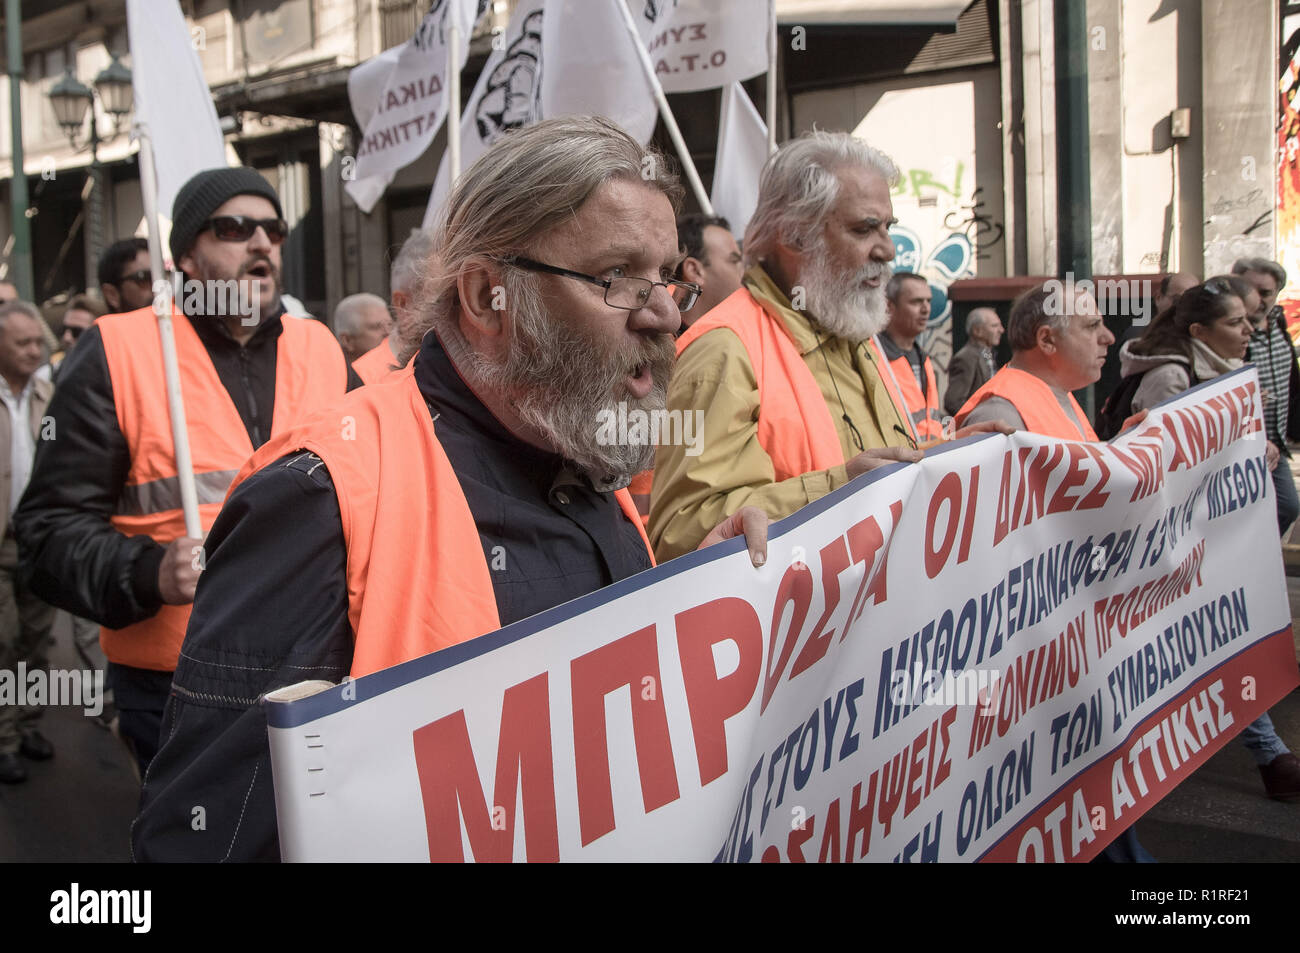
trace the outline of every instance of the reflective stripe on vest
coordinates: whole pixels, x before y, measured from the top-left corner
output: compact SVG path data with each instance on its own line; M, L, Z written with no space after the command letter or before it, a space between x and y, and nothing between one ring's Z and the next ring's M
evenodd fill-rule
M829 408L819 386L782 321L765 310L753 295L743 286L689 327L676 341L679 358L688 345L702 335L721 327L735 334L745 348L758 385L759 407L756 436L772 462L777 483L809 472L824 470L844 464L843 452Z
M347 555L348 615L354 638L353 678L378 671L499 629L500 625L490 570L481 548L479 533L456 474L437 439L431 415L415 380L413 362L376 383L351 392L342 404L262 446L240 471L235 487L254 471L300 448L313 452L324 461L336 489ZM627 490L614 494L625 516L636 526L649 554L651 548ZM337 424L342 413L356 422L347 436Z
M382 379L389 374L397 362L388 343L386 337L381 343L356 359L351 365L364 384L370 384Z
M938 405L937 385L931 360L928 355L923 355L927 392L923 394L916 378L913 366L907 356L903 355L891 361L886 358L883 346L877 337L872 339L872 347L878 370L897 405L906 408L914 438L918 443L943 437L942 416Z
M185 535L157 319L151 307L98 319L113 391L117 420L132 462L111 524L124 535L146 535L164 545ZM190 320L174 311L172 320L202 527L205 533L215 520L230 483L253 449L245 426ZM348 368L336 340L325 326L313 320L284 316L277 344L275 398L271 434L288 429L306 415L344 396ZM108 658L118 664L162 671L174 671L191 607L164 605L155 616L122 629L102 629L101 642Z
M989 397L1001 397L1012 404L1022 419L1028 431L1061 439L1095 441L1099 439L1072 394L1067 395L1072 409L1082 425L1082 429L1073 422L1064 411L1051 388L1039 377L1006 365L968 399L956 416L956 424L959 428L974 408Z

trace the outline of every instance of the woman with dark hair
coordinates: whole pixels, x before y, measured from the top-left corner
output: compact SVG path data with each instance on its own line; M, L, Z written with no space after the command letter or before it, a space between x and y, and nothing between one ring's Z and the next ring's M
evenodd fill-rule
M1250 315L1258 306L1257 292L1247 281L1235 276L1219 276L1185 292L1174 307L1158 316L1142 337L1126 343L1120 352L1123 382L1115 393L1130 392L1132 412L1152 407L1200 383L1242 366L1254 327ZM1276 800L1300 796L1300 763L1277 734L1268 712L1242 730L1242 740L1257 762L1267 794ZM1280 450L1269 440L1265 455L1270 471L1278 465ZM1130 379L1141 377L1134 392Z
M1132 399L1132 412L1148 409L1196 385L1242 366L1253 328L1247 313L1244 300L1250 290L1242 280L1221 275L1184 292L1174 307L1161 313L1141 337L1125 343L1120 352L1122 379L1142 375Z

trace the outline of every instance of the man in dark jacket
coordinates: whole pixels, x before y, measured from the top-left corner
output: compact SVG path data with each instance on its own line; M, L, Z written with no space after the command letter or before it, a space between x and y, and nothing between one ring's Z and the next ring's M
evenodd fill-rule
M301 430L330 462L287 437L260 456L279 455L236 486L209 537L209 555L164 723L164 743L146 780L131 842L136 860L275 860L279 847L266 721L259 696L309 678L335 681L375 669L355 660L379 657L382 667L432 650L430 632L452 645L484 632L462 630L469 602L505 626L650 568L648 544L621 491L653 458L653 444L602 440L600 417L623 401L629 414L662 411L676 330L699 289L670 279L679 256L673 206L681 191L664 160L603 119L571 118L545 121L504 136L464 174L451 194L435 246L441 266L426 283L428 320L407 342L414 368L353 393L337 410L356 423L355 439L340 438L333 409ZM766 519L751 506L728 518L705 541L705 545L745 532L756 565L766 546ZM446 592L445 578L477 562L489 589ZM467 510L468 538L441 539L426 529ZM457 485L439 482L427 461L444 455ZM372 452L379 460L359 491L356 460ZM418 433L411 441L385 441L391 425ZM195 805L203 805L203 830L193 827ZM413 564L427 571L401 576Z
M1233 263L1232 274L1242 277L1256 289L1260 298L1258 310L1252 317L1256 329L1249 342L1246 360L1256 365L1259 374L1267 438L1280 450L1283 459L1273 471L1280 534L1284 536L1300 514L1300 503L1290 465L1288 439L1295 440L1300 432L1300 372L1282 308L1276 303L1278 294L1286 283L1286 272L1278 263L1262 258L1242 258Z
M49 408L58 438L40 442L29 487L14 517L25 581L45 601L105 626L100 639L109 660L107 674L120 714L120 729L143 774L157 748L159 729L179 646L154 645L162 618L182 634L202 564L201 539L165 529L164 518L181 510L166 400L120 404L136 395L162 394L162 363L130 363L125 353L138 346L159 348L156 318L148 308L103 319L85 332L60 373L62 383ZM189 402L187 417L205 531L243 458L277 431L317 406L277 408L277 378L313 380L318 386L297 388L296 392L341 398L352 376L326 327L294 326L291 338L318 342L310 355L291 355L284 367L280 340L289 321L280 303L280 245L287 233L276 192L251 168L230 168L201 171L180 189L173 210L172 255L186 279L176 303L186 314L174 314L178 347L205 367L181 359L182 380ZM223 468L203 473L198 461L213 454L213 443L230 446ZM123 348L106 344L109 322L128 322ZM162 445L137 433L166 435ZM322 333L337 356L334 362L322 343ZM252 313L240 313L240 302L256 306ZM248 451L239 458L238 445L246 440ZM164 472L148 473L158 463Z
M997 372L996 349L1003 333L1003 325L996 311L987 307L972 309L967 318L967 342L953 357L948 368L948 384L944 399L944 408L949 415L955 416L968 399Z

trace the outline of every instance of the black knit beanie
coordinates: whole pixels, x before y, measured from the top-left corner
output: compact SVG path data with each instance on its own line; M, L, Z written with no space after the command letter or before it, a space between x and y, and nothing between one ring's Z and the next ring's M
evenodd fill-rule
M284 217L276 192L258 172L248 166L204 170L196 174L181 187L174 202L170 240L170 249L174 265L178 268L181 257L190 251L200 229L216 209L234 196L245 194L257 195L268 199L274 207L277 217Z

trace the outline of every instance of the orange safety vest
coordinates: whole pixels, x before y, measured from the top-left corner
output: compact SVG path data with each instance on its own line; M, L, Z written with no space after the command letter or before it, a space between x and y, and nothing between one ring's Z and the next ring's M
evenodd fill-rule
M1071 406L1082 426L1082 431L1065 413L1052 390L1040 377L1009 366L1005 366L973 394L957 413L956 424L959 428L974 408L988 397L1000 397L1010 402L1016 409L1030 432L1061 439L1095 441L1099 439L1072 394L1068 395Z
M231 489L256 470L298 449L318 454L329 471L337 494L347 555L349 621L354 637L353 678L372 673L500 629L490 570L478 542L479 533L455 471L437 439L431 415L415 381L413 362L377 383L355 390L339 405L265 444L244 466ZM637 526L649 554L650 546L627 489L614 493L625 516ZM352 418L356 425L345 434L339 424L340 413Z
M397 362L388 343L386 337L381 343L356 359L351 365L364 384L371 384L386 376Z
M759 399L757 439L772 461L776 482L845 464L844 456L831 414L817 382L780 317L769 313L743 285L691 326L676 340L679 359L686 347L703 334L722 327L738 336L748 355L758 385Z
M165 382L157 318L151 306L98 319L113 391L117 421L130 453L130 469L111 524L124 535L146 535L163 545L186 535ZM215 520L232 479L254 450L245 426L190 320L174 310L172 320L202 529L206 532ZM309 414L343 396L347 385L346 363L336 339L321 322L284 315L278 340L272 435L282 432ZM107 657L117 664L161 671L174 671L190 615L191 605L163 605L154 616L120 629L101 629L101 643Z
M651 468L640 473L635 476L627 489L637 509L643 526L648 526L651 495L653 484L654 470Z
M878 370L897 406L905 408L910 416L915 438L918 443L943 438L942 415L939 407L936 381L931 360L928 355L923 355L926 380L926 393L922 393L911 364L907 356L903 355L891 361L887 360L883 348L872 341Z

